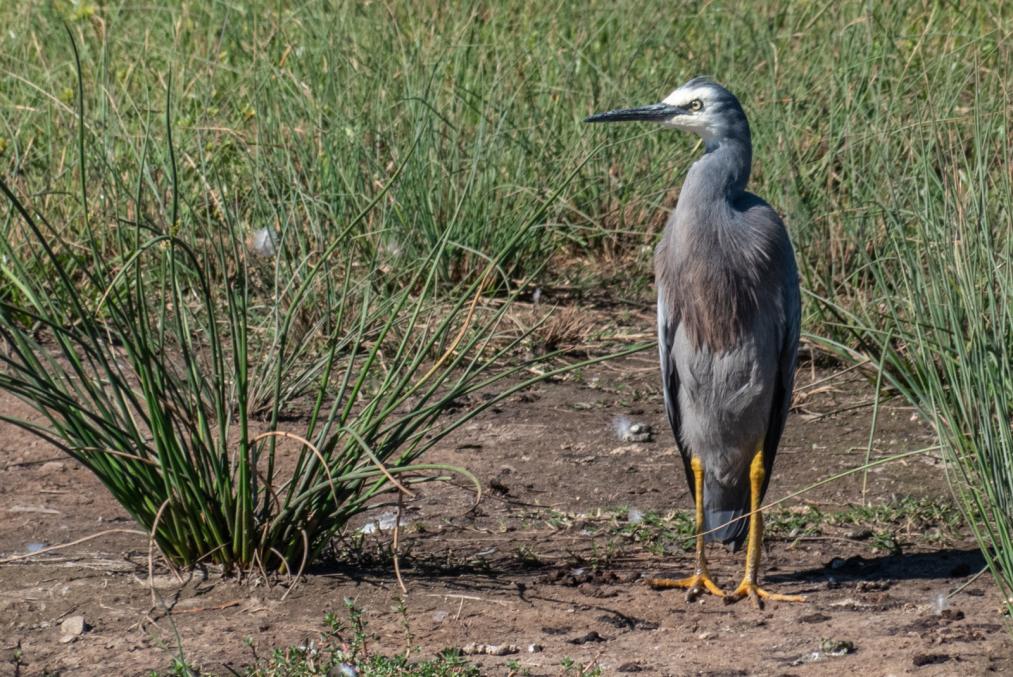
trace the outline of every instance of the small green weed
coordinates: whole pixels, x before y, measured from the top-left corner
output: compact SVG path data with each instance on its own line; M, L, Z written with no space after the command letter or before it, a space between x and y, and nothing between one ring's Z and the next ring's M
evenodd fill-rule
M687 551L692 549L694 529L692 516L689 511L651 512L642 512L623 508L604 509L591 513L568 513L552 510L532 515L552 528L560 530L578 530L590 538L591 553L587 563L596 568L605 568L630 546L638 547L660 556L675 549Z
M923 532L934 527L947 532L957 532L963 523L963 517L957 506L950 500L943 498L920 498L907 497L873 506L855 506L845 511L830 516L831 522L837 524L893 525L901 528L907 533Z
M693 537L695 530L693 518L689 511L674 511L664 514L652 512L643 513L638 520L629 520L629 511L623 511L618 518L627 521L619 530L619 534L659 556L672 549L691 550L693 546Z
M764 513L765 530L770 537L788 539L840 534L845 529L857 540L867 539L874 549L893 553L898 551L901 539L914 537L938 543L958 538L964 521L960 512L951 500L943 498L918 498L907 497L872 506L852 506L840 511L824 511L814 506L804 505L781 509L772 509ZM695 527L692 511L679 510L662 513L621 507L580 514L551 511L531 516L556 529L579 530L590 538L591 554L582 556L582 560L596 568L604 568L630 548L639 548L659 557L677 550L689 552L694 548Z
M562 668L562 674L566 677L600 677L603 673L602 669L593 662L585 665L580 663L569 657L564 657L560 664Z
M511 659L507 661L506 667L509 670L508 677L528 677L531 673L530 669L522 666L519 660L515 659Z
M374 653L369 650L367 629L362 610L350 599L345 599L347 623L331 611L324 616L325 629L317 640L307 642L303 645L274 649L269 658L260 658L254 649L254 664L245 671L246 677L307 677L319 675L332 675L372 677L476 677L480 674L477 667L470 664L456 650L445 650L432 659L411 661L407 652L391 656Z
M846 527L859 539L867 538L875 550L892 553L900 552L899 538L916 536L934 542L943 542L957 536L963 523L963 517L952 501L942 498L904 498L872 506L853 506L841 511L825 512L813 506L806 505L780 510L772 510L764 515L767 534L786 539L825 535Z

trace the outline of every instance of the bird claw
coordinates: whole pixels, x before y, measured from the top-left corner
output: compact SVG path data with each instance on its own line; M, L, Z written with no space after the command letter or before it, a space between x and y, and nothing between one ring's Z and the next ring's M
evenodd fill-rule
M765 601L802 602L806 602L806 597L801 595L789 595L769 592L765 590L752 581L747 579L742 581L736 589L730 594L725 596L723 601L727 604L733 604L747 597L749 597L757 608L762 609Z
M704 572L693 576L681 579L656 578L647 580L647 584L651 587L657 589L681 588L687 590L686 596L687 602L695 602L702 594L709 593L719 597L725 597L724 591L713 581L708 573Z

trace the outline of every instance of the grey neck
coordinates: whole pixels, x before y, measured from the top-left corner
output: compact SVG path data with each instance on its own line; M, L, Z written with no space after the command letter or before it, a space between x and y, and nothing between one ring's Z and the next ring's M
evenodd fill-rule
M718 199L733 200L745 190L750 175L752 150L747 131L746 138L723 137L713 138L706 142L707 152L692 167L683 186L683 192L688 191L698 199Z

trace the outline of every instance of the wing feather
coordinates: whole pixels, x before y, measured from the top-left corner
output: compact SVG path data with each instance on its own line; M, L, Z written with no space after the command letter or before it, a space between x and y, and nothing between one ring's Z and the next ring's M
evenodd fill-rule
M779 443L783 433L791 402L796 368L800 333L801 303L797 272L791 255L790 277L784 288L784 308L786 324L779 357L779 366L763 448L764 454L765 478L761 493L761 501L765 494L772 474L772 470Z
M659 284L657 313L658 327L658 339L660 366L666 411L676 444L682 459L691 496L695 501L695 485L691 461L691 452L683 442L681 434L681 418L678 401L679 385L679 378L672 352L672 347L678 327L678 318L674 316L672 309L674 305L666 295L672 294L674 290L670 289L666 291L663 284Z

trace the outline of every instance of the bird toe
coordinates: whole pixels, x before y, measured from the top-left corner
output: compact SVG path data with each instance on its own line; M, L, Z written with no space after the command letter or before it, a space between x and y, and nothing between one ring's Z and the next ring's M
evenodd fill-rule
M724 600L726 604L733 604L749 596L755 607L762 609L766 601L801 602L806 602L806 597L802 595L790 595L770 592L762 588L754 582L747 579L742 581L736 589L730 594L725 596Z
M687 589L686 598L688 602L694 602L705 593L709 593L719 597L724 597L725 593L714 581L708 573L701 573L685 578L679 579L657 578L648 579L646 584L655 589L669 589L674 588Z

